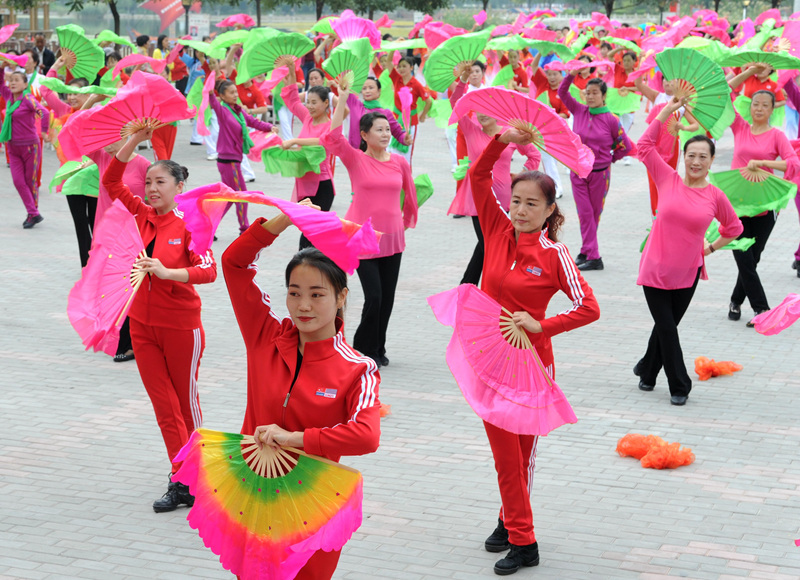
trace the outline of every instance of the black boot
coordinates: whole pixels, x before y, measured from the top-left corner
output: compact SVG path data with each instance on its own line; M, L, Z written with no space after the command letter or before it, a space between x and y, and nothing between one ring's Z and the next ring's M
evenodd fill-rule
M494 567L494 572L498 575L510 575L516 573L522 566L530 567L539 565L538 545L535 541L532 545L519 546L510 543L510 550L506 557L498 561Z
M504 525L503 519L498 519L498 524L496 528L492 533L485 541L485 548L487 552L497 553L510 549L510 545L508 541L508 532Z
M173 511L181 505L185 505L189 507L193 506L195 497L190 494L188 486L179 482L170 481L168 485L168 490L162 497L153 503L153 508L156 513Z

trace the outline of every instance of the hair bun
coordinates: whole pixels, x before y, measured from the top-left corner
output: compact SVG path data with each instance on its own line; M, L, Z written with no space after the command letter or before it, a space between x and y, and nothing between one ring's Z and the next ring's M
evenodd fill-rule
M187 167L183 166L181 166L182 171L184 176L183 181L187 181L189 177L189 171Z

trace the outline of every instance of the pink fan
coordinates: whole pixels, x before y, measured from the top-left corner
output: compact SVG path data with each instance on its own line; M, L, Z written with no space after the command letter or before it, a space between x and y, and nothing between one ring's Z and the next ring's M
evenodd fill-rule
M29 58L27 54L23 55L16 55L4 53L0 53L0 61L19 66L20 67L24 67L27 62Z
M247 154L247 157L254 162L260 162L262 159L261 153L264 149L280 145L282 142L281 138L275 133L259 131L255 131L250 133L251 138L254 143Z
M586 177L591 172L594 162L594 154L569 127L565 120L557 114L552 108L529 97L525 94L499 87L489 87L468 94L461 98L453 109L449 124L454 124L472 111L478 112L494 118L501 123L531 134L533 144L545 151L582 177Z
M776 90L782 89L786 83L790 82L800 74L800 70L782 70L778 72L777 86Z
M504 36L510 34L512 34L513 30L513 26L509 24L504 25L500 25L492 29L491 36L493 37Z
M273 68L273 70L269 78L262 82L259 88L264 95L270 92L288 75L289 71L288 67L284 66Z
M136 71L129 82L105 105L88 111L72 124L72 138L82 152L91 152L120 140L144 128L157 128L175 121L193 118L197 110L193 107L189 108L185 98L166 80L159 76ZM66 124L61 134L68 128Z
M205 122L205 113L209 105L209 93L215 85L216 79L216 71L212 71L207 77L203 85L203 93L201 98L201 102L197 116L197 131L200 136L209 136L211 133Z
M246 202L277 207L295 224L311 243L351 275L358 266L359 257L376 254L379 250L378 242L379 236L372 228L370 220L361 225L341 219L333 212L321 212L308 207L253 191L235 191L220 182L200 187L176 196L179 210L183 212L186 227L192 234L191 248L197 253L205 253L211 245L214 233L222 218L229 202Z
M554 17L557 15L554 11L547 9L539 9L541 10L536 10L531 13L531 19L546 18Z
M780 10L776 8L772 8L763 12L756 18L755 25L759 26L769 19L775 19L775 27L779 28L783 26L783 22L781 16Z
M413 96L409 87L405 86L399 89L398 96L401 106L401 114L403 126L405 128L410 128L411 112L413 101Z
M165 61L167 65L174 63L179 56L184 47L185 46L178 43L171 49L166 58ZM188 40L192 38L190 37L185 39Z
M124 68L144 65L148 64L155 74L161 73L168 64L165 60L161 60L137 53L133 53L121 59L115 66L112 72L112 78L116 78Z
M145 255L144 245L134 218L119 200L115 200L105 214L95 230L88 263L82 272L82 276L69 293L67 311L70 322L81 338L87 350L92 347L96 353L100 351L113 356L116 352L119 336L119 330L122 325L145 274L133 266L136 260Z
M449 38L467 33L467 31L461 28L457 28L445 23L430 23L425 29L424 39L428 49L432 51Z
M510 312L473 285L465 284L452 290L429 297L428 302L439 323L454 327L454 333L447 349L447 363L468 403L480 418L502 429L518 434L545 435L566 423L576 423L577 419L564 394L548 374L526 332L513 323Z
M433 21L433 17L427 14L425 14L421 21L415 24L409 33L408 37L409 39L418 38L420 31L424 29L427 25L429 23Z
M395 21L391 20L387 14L384 14L379 20L375 21L376 28L391 28L393 25Z
M0 44L5 43L12 36L15 31L20 25L19 23L14 23L16 24L11 24L4 26L0 29Z
M480 12L472 16L477 26L481 26L486 22L487 18L487 14L485 10L481 10Z
M533 40L538 40L550 42L558 42L558 37L556 32L545 29L537 28L527 28L522 30L521 35L525 38Z
M753 319L756 331L764 335L774 335L781 332L790 326L800 318L800 294L789 294L778 306L764 313L758 315Z
M624 39L632 41L638 40L642 35L642 30L637 27L630 27L626 28L620 28L613 30L609 31L609 36L616 38Z
M785 23L783 32L779 38L775 42L772 48L776 51L784 51L795 57L800 56L800 22L794 21L789 21Z
M584 61L576 60L571 60L565 63L559 62L552 62L545 66L546 71L547 70L570 71L583 69L588 67L597 68L614 68L615 63L605 60L588 63Z
M370 20L354 16L347 18L341 18L331 22L332 28L342 42L364 38L368 38L373 49L378 50L381 46L381 35L374 22Z
M735 29L734 33L738 41L738 45L741 46L756 34L754 23L749 17L739 23Z
M255 26L256 22L248 14L241 13L226 18L215 25L220 28L227 27L231 27L240 26L244 28L249 28Z
M638 69L634 71L628 75L628 79L633 80L641 76L646 75L656 68L656 63L653 55L649 55L642 61Z
M613 26L611 20L605 14L598 12L592 12L591 16L591 20L587 25L594 27L600 26L606 29L606 30L610 30Z
M58 135L58 142L63 155L70 161L81 160L84 152L80 144L73 136L80 133L80 126L87 116L91 115L92 109L87 110L77 110L69 116Z

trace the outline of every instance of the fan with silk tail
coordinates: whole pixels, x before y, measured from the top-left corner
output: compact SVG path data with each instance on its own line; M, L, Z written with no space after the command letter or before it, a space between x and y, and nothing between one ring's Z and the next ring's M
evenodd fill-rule
M98 165L92 163L67 178L64 182L61 191L62 195L84 195L92 197L99 197L100 176Z
M57 78L40 76L37 79L39 83L54 92L60 94L99 94L107 96L115 96L119 90L112 88L90 85L83 87L72 85L68 85Z
M68 179L83 169L94 163L89 157L83 156L80 161L67 161L57 170L50 182L49 189L52 193L53 188L63 183Z
M178 42L183 46L191 48L196 52L200 52L209 57L219 59L224 59L227 51L224 47L214 46L209 43L185 39L182 39Z
M201 429L195 431L174 460L183 464L172 479L188 485L195 502L187 517L190 526L197 530L205 545L218 556L223 567L244 580L292 580L317 550L330 551L340 550L362 523L363 479L358 471L326 459L306 454L300 449L259 447L252 436Z
M216 77L216 71L211 71L203 83L202 88L202 95L200 100L200 104L198 108L197 119L197 133L202 136L208 136L211 134L208 126L209 122L206 120L210 118L209 107L209 92L215 87Z
M320 165L325 159L327 155L323 146L304 146L297 149L289 149L285 150L278 147L265 148L262 152L262 159L266 173L279 174L284 177L290 177L299 178L310 172L320 174Z
M368 256L378 253L380 236L372 227L369 219L362 226L340 218L333 212L322 212L300 204L252 191L235 191L220 182L192 189L175 197L179 210L183 212L186 229L192 233L190 248L197 253L203 254L210 248L214 235L229 202L245 202L276 207L286 215L311 243L349 274L354 272L361 256Z
M92 347L95 352L101 351L112 356L116 353L120 329L145 276L144 272L134 266L137 259L146 257L144 246L134 218L119 200L115 200L106 212L95 230L87 266L83 269L81 278L69 292L67 311L70 322L81 338L87 350Z
M336 16L329 16L321 19L314 24L310 29L311 32L315 32L319 34L333 34L332 22L340 18Z
M455 69L461 62L474 62L481 54L485 48L490 36L491 32L487 29L486 31L455 36L446 40L434 50L430 54L424 68L425 79L429 87L438 92L445 92L455 79Z
M275 62L283 56L292 56L298 59L314 49L314 42L302 34L296 33L285 33L271 29L253 29L243 48L243 52L239 62L237 74L237 83L242 83L261 74L268 74L277 66Z
M178 120L192 118L197 111L193 108L189 108L185 97L179 92L165 79L159 76L136 71L126 85L118 91L116 96L103 106L91 109L65 126L61 133L69 131L79 150L91 152L118 141L131 135L142 129L155 129Z
M412 49L427 48L424 39L418 38L416 39L388 41L383 41L380 48L380 51L387 52Z
M434 191L433 185L430 177L426 174L421 174L414 178L414 181L418 208L422 206L433 195ZM400 206L403 209L405 200L405 192L401 189Z
M626 39L611 36L607 36L600 39L601 42L606 42L613 45L624 48L627 52L628 51L634 52L637 56L641 53L641 49L636 43Z
M755 242L755 238L749 238L741 237L736 239L719 249L722 250L735 250L744 251L751 247ZM710 245L720 238L719 229L719 222L713 219L705 234L705 238Z
M460 99L454 108L451 123L474 111L494 118L500 123L530 134L532 138L532 143L555 158L583 178L591 172L594 162L594 154L569 127L566 121L557 114L552 108L521 93L498 87L491 87L469 93Z
M112 72L112 77L115 78L119 76L122 71L126 68L146 65L149 66L153 73L160 74L168 64L166 60L162 59L158 59L137 53L133 53L122 58L115 66Z
M797 185L761 169L753 171L745 167L717 173L709 173L709 181L725 193L738 217L754 216L767 211L778 211L784 209L797 193Z
M796 322L800 317L800 294L791 293L776 307L764 313L755 316L753 320L756 331L764 335L774 335L781 332Z
M65 60L65 65L74 77L87 79L90 83L94 80L98 72L105 65L105 54L103 50L88 38L83 28L74 24L67 24L56 28L61 55Z
M475 286L464 284L454 289L429 297L428 302L439 322L455 329L447 350L447 363L468 403L480 418L493 425L516 434L545 435L564 424L577 422L577 418L562 391L549 375L525 331L516 326L511 318L511 313Z
M775 70L791 70L800 69L800 59L794 56L785 53L773 52L767 52L756 50L745 50L743 51L731 51L720 63L721 66L730 67L743 67L750 64L764 64Z
M702 54L692 49L670 48L655 55L655 60L662 73L665 80L676 80L674 94L679 98L687 98L686 108L697 120L705 128L716 138L720 138L723 132L733 121L735 117L730 101L730 88L721 67Z
M214 49L226 49L236 44L244 44L249 37L250 31L248 30L240 29L238 30L233 30L225 32L217 36L212 40L211 45Z
M346 76L348 72L353 74L349 85L352 93L358 93L369 76L373 50L369 40L365 37L360 39L347 41L334 48L329 57L322 64L322 68L338 81L341 77Z
M107 29L102 31L91 41L98 45L104 42L111 42L115 44L124 45L136 50L136 45L128 39L115 34L113 31Z

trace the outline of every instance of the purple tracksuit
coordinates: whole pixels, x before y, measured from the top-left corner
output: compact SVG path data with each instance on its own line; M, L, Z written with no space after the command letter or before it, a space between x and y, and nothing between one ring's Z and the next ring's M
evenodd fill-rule
M592 172L585 178L581 178L573 172L569 173L581 228L582 246L580 253L585 255L587 260L595 260L600 258L597 237L597 229L610 183L610 167L613 162L633 153L634 147L624 131L618 118L609 112L592 114L587 106L580 103L571 96L569 89L574 77L568 74L559 86L558 96L574 116L573 130L595 154L595 160Z
M12 126L12 136L7 145L12 180L25 207L28 214L32 216L39 216L38 205L38 187L36 183L36 176L38 172L38 166L41 161L40 141L37 125L39 119L36 115L36 110L41 110L43 114L42 126L49 126L49 112L44 108L30 95L23 95L21 104L12 114L11 120ZM10 104L15 98L5 83L5 73L4 68L0 67L0 95Z
M217 165L222 182L236 191L247 191L246 183L241 172L241 163L243 156L243 137L241 125L234 116L218 99L212 91L209 97L209 103L216 114L219 126L219 134L217 142ZM272 125L258 120L246 113L242 112L240 105L233 105L232 109L243 114L247 125L257 130L268 132L272 130ZM236 203L236 211L241 233L245 231L249 226L246 203ZM226 209L226 213L232 204L229 203Z

